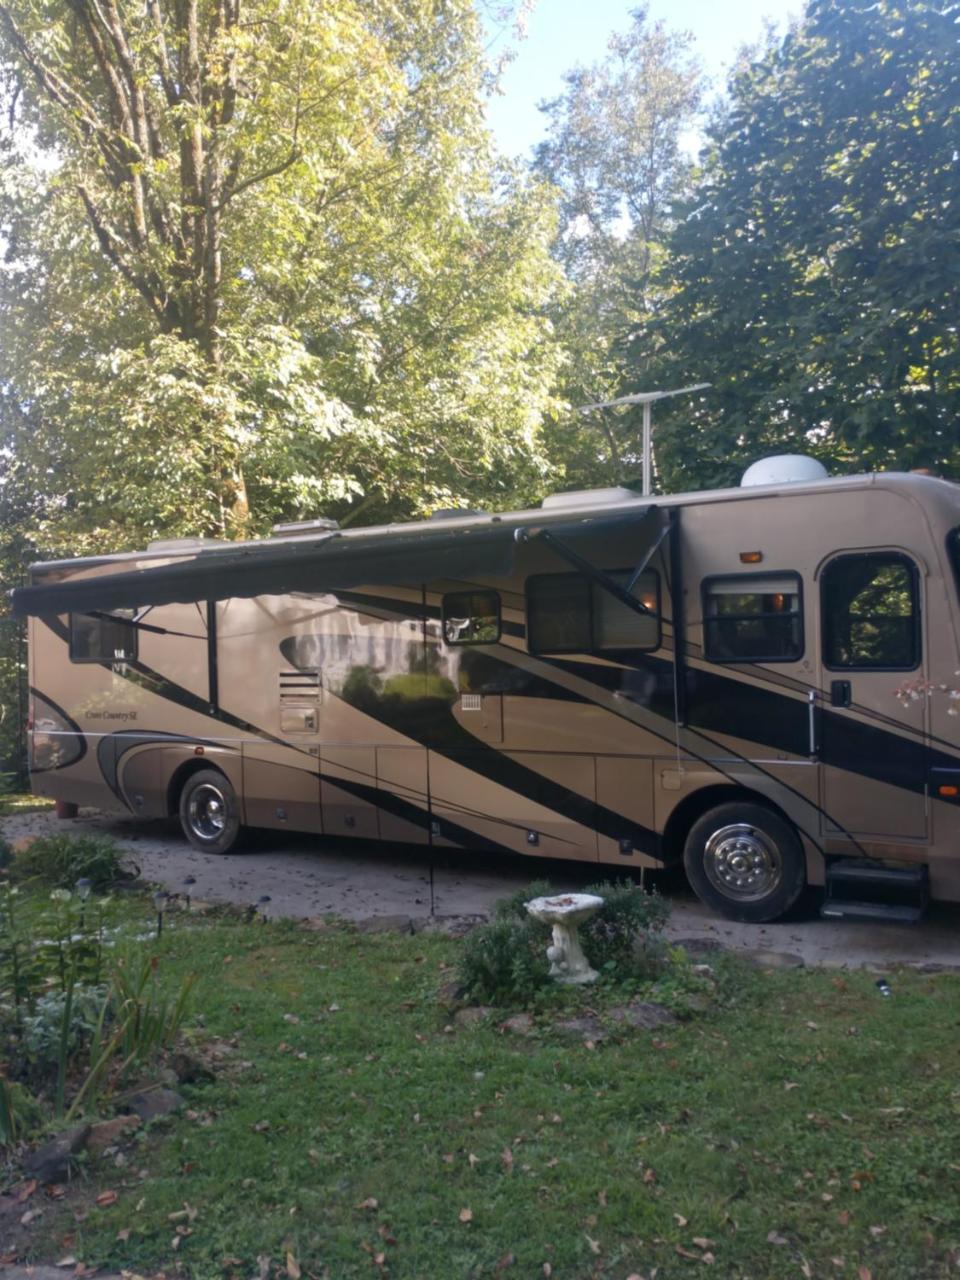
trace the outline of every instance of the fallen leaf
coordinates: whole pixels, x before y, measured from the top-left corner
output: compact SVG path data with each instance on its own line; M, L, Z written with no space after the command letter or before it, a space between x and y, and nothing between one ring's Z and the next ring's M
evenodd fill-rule
M15 1199L18 1204L22 1204L36 1191L38 1184L37 1179L30 1179L21 1186L15 1195Z
M25 1211L23 1215L20 1218L20 1224L26 1226L36 1219L42 1217L43 1213L43 1208L39 1209Z
M712 1252L708 1251L701 1256L700 1262L710 1265L715 1262L715 1256Z
M643 1174L642 1181L646 1184L652 1184L656 1182L656 1172L651 1168L647 1168Z
M548 1280L553 1275L551 1263L545 1261L542 1265L542 1271L545 1278Z
M471 1168L475 1168L479 1161L478 1157L475 1154L471 1153L468 1156L468 1162Z
M798 1088L799 1086L798 1082L790 1081L784 1081L784 1087L785 1091L789 1091Z
M119 1241L124 1242L128 1241L131 1233L131 1228L127 1227L119 1230L116 1235L116 1239Z
M473 1213L471 1209L465 1207L460 1210L459 1215L459 1221L464 1224L469 1223L473 1220Z
M766 1238L767 1242L779 1246L784 1246L788 1244L787 1238L775 1231L771 1231Z
M97 1195L96 1200L96 1204L102 1208L108 1207L114 1204L118 1199L118 1193L114 1190L106 1190Z
M694 1237L692 1243L699 1248L703 1250L706 1250L712 1247L714 1242L704 1237Z
M494 1270L494 1275L498 1275L514 1265L516 1261L516 1257L514 1253L508 1251L502 1255L495 1265Z
M870 1234L875 1238L879 1238L887 1233L888 1228L886 1226L874 1225L869 1227Z
M258 1255L257 1259L259 1280L268 1280L271 1264L271 1259L269 1255Z
M287 1250L286 1257L286 1273L290 1280L300 1280L301 1276L301 1269L297 1260L291 1252Z
M806 1280L813 1280L813 1270L809 1263L803 1258L800 1265L801 1272L805 1279Z
M594 1254L600 1254L601 1248L599 1241L591 1237L589 1234L585 1233L585 1237L588 1243L590 1250Z
M850 1220L850 1214L848 1210L843 1210L838 1213L837 1218L840 1225L847 1226Z
M72 1255L68 1255L56 1262L56 1266L59 1268L73 1267L77 1265L77 1259Z
M507 1147L502 1150L501 1157L501 1161L504 1167L509 1172L513 1171L514 1159L511 1149Z
M861 1264L858 1268L857 1277L858 1275L858 1280L872 1280L872 1271L865 1265Z
M379 1206L378 1199L369 1196L355 1207L360 1210L376 1210Z
M267 1131L271 1128L271 1124L269 1120L264 1119L251 1125L250 1127L252 1131L258 1133Z
M679 1227L682 1228L688 1225L688 1219L682 1215L678 1213L674 1213L673 1215Z
M300 1018L298 1015L290 1013L285 1013L283 1016L283 1020L288 1023L295 1025L300 1024Z
M691 1260L700 1261L700 1255L690 1250L686 1249L678 1244L675 1248L678 1255Z

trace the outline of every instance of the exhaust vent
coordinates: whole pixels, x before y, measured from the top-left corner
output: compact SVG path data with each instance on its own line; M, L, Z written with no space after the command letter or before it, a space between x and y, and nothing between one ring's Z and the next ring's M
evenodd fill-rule
M320 671L304 671L288 671L279 673L279 694L281 703L309 701L319 701L321 686Z

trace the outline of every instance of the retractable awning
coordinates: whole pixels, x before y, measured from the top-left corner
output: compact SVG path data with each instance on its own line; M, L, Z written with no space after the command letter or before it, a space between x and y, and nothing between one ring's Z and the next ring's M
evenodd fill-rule
M427 527L406 532L394 529L364 535L330 532L314 537L201 549L189 557L155 567L106 573L19 588L12 593L13 612L20 616L46 616L72 612L92 613L118 609L305 592L313 594L369 584L416 585L446 578L461 579L508 575L514 568L518 538L534 524L569 542L639 525L654 508L640 503L628 510L577 517L573 512L557 522L517 518L449 529ZM657 523L649 520L637 543L658 537Z

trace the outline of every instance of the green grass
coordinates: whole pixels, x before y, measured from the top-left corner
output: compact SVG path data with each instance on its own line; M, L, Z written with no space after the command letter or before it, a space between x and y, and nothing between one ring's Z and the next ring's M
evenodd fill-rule
M871 975L806 971L760 974L725 963L721 1004L694 1021L654 1033L633 1032L591 1048L561 1041L545 1016L532 1039L498 1034L494 1024L453 1031L434 994L456 959L458 943L445 938L303 932L290 925L171 919L160 949L160 971L173 986L189 970L200 973L193 1009L203 1017L197 1036L237 1039L216 1083L184 1088L191 1111L142 1133L125 1167L90 1160L84 1166L86 1218L49 1204L35 1254L51 1260L69 1251L86 1264L147 1273L176 1264L196 1279L258 1275L258 1257L281 1269L289 1252L305 1276L332 1277L604 1276L713 1274L724 1277L842 1277L899 1280L956 1276L960 1249L960 980L894 972L892 999L881 999ZM105 1188L120 1193L115 1205L98 1209L92 1197ZM707 1268L677 1251L716 1259Z

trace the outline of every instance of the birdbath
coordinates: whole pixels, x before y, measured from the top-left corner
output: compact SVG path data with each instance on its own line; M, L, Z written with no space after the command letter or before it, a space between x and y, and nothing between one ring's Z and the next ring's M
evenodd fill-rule
M561 984L590 984L600 976L589 964L582 950L578 934L578 926L592 917L603 904L604 900L596 895L574 893L537 898L526 903L526 909L538 921L553 926L553 944L546 949L550 964L550 976Z

